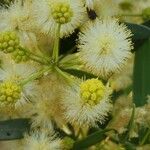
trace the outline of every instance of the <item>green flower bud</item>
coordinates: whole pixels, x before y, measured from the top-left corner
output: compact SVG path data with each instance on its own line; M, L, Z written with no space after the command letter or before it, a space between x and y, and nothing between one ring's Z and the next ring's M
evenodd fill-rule
M68 150L72 149L74 144L74 140L73 139L69 137L65 137L63 140L63 148L64 150Z
M73 13L69 5L64 3L58 3L52 6L52 13L53 19L57 22L55 23L63 24L67 23L71 21L71 17L73 16Z
M150 18L150 7L145 8L142 12L142 18L145 20L149 20Z
M17 84L15 82L9 81L7 81L0 84L0 105L6 106L9 105L13 105L20 99L21 95L21 87Z
M12 55L12 58L16 63L25 62L29 60L29 56L30 54L28 52L21 48L19 48L15 50Z
M5 53L11 53L15 51L19 46L20 45L19 40L19 39L16 34L17 33L11 32L3 32L5 33L1 33L0 36L0 50L4 52Z

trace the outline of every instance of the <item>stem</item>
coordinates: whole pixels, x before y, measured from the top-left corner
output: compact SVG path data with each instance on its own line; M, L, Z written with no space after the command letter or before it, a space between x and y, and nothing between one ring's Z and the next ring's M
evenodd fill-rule
M45 73L49 71L51 71L52 68L51 67L47 67L43 69L42 69L37 72L32 74L27 78L20 82L22 83L19 83L23 86L24 85L31 81L32 81L40 77Z
M121 17L126 17L124 16L129 17L141 17L143 15L141 14L122 14L118 16Z
M140 145L141 145L145 144L146 140L147 140L150 134L150 127L147 132L140 143Z
M43 56L41 56L37 54L35 54L31 52L29 52L31 55L31 59L34 58L40 59L41 62L45 64L49 64L51 59L51 58Z
M40 58L33 55L28 56L30 57L30 59L37 62L45 65L48 64L47 62Z
M58 61L59 51L60 38L60 34L61 24L57 24L55 35L55 39L54 43L53 54L52 56L55 62L57 62Z
M73 81L71 77L66 73L60 69L56 66L55 67L56 71L65 78L69 81Z

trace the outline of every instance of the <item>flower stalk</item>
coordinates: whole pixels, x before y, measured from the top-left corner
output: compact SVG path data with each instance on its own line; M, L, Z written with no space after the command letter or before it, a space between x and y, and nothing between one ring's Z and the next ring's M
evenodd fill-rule
M45 67L45 68L40 70L37 72L32 74L27 78L21 81L20 84L21 85L23 86L24 85L30 82L39 78L44 75L44 73L50 72L52 69L52 67Z
M55 63L58 61L59 53L59 48L60 38L60 34L61 24L57 24L55 35L55 38L53 50L53 55L52 56Z

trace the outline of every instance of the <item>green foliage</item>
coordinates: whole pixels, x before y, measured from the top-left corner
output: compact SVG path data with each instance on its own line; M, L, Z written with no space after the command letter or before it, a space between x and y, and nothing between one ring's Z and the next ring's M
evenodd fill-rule
M134 74L133 85L133 99L136 106L143 106L147 101L147 95L150 94L150 87L149 89L150 81L150 40L148 40L136 51L135 58Z
M25 131L26 133L29 129L30 128L29 119L13 119L15 120L0 121L0 140L13 140L23 138L23 135Z
M127 27L132 31L133 35L133 40L135 41L140 40L144 40L150 37L150 28L146 27L148 26L143 25L139 25L131 23L126 23Z
M74 150L82 150L91 146L95 144L96 144L101 141L106 137L105 134L107 132L111 130L109 129L101 130L100 128L100 130L90 135L84 139L80 141L75 142L73 149Z

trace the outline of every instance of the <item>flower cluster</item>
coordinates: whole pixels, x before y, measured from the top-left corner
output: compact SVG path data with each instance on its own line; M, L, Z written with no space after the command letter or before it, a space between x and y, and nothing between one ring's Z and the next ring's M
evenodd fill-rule
M86 138L91 131L103 128L117 132L117 136L123 134L127 131L132 113L132 101L129 95L130 90L127 95L116 100L115 93L125 90L131 86L134 55L132 52L133 48L132 33L123 22L127 19L119 13L132 11L133 4L129 2L121 0L114 2L111 0L20 0L11 0L0 9L0 114L1 120L20 118L30 118L31 127L29 132L24 134L24 138L14 143L13 147L16 149L16 144L18 149L29 150L70 150L77 146L77 141L81 139ZM149 104L140 108L136 108L135 119L135 128L131 130L129 137L138 137L137 129L139 125L148 127L150 123L148 108ZM104 149L116 149L120 150L125 148L121 142L118 146L111 138L113 134L108 134L104 140L91 148L95 150ZM136 22L150 18L149 8L141 7L142 19Z

